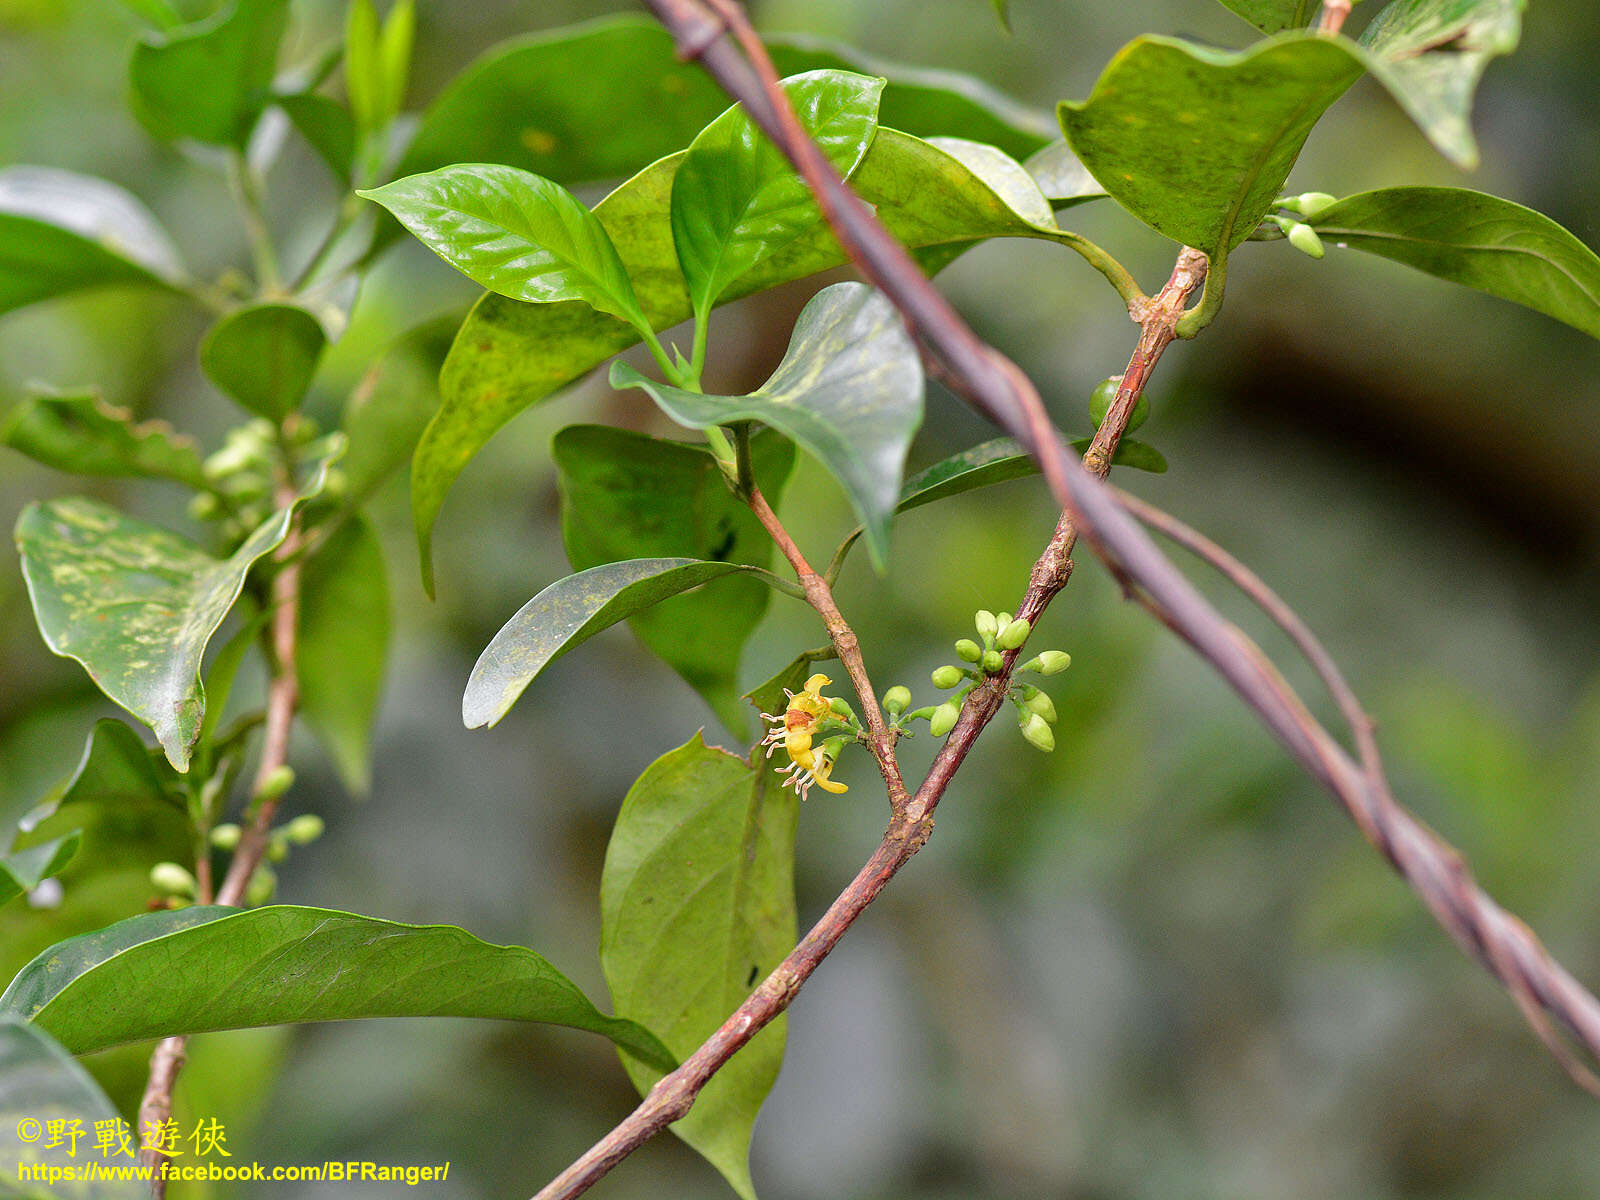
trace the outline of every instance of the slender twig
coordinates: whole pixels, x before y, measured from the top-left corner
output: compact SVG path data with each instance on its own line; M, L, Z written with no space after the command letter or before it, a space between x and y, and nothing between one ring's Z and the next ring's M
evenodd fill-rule
M265 214L265 208L259 179L244 154L234 150L229 157L229 176L236 198L255 266L257 287L263 295L277 294L281 288L281 278L275 249Z
M1381 848L1456 940L1508 986L1526 1012L1533 1006L1556 1015L1592 1053L1600 1054L1600 1003L1551 959L1535 936L1476 887L1457 854L1406 812L1316 722L1258 649L1218 614L1159 551L1091 470L1074 469L1033 385L1014 364L983 344L921 273L912 259L847 187L804 133L777 84L776 72L739 6L730 0L646 0L681 49L699 58L803 174L836 235L858 267L895 303L933 368L976 408L1018 437L1035 457L1065 515L1030 580L1029 597L1061 588L1071 573L1070 547L1080 529L1110 566L1216 669L1304 767L1381 838ZM933 808L976 735L1003 700L1005 674L973 690L934 765L863 871L796 950L683 1066L660 1081L635 1112L535 1198L553 1200L579 1195L640 1144L688 1111L696 1094L723 1062L781 1010L848 925L928 836ZM750 58L747 62L723 37L731 31ZM1018 615L1031 611L1027 597Z
M1352 8L1352 0L1324 0L1319 16L1317 27L1319 32L1331 35L1339 33Z

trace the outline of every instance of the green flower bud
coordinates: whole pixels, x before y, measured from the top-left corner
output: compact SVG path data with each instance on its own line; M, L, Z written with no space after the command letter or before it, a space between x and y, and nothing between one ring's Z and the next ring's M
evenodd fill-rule
M975 615L975 627L980 636L986 639L995 636L999 628L995 614L986 610L979 610Z
M254 793L253 800L257 803L275 801L288 791L295 779L295 771L285 763L272 770L261 782Z
M955 643L955 650L959 657L965 661L975 663L979 661L983 652L981 647L974 641L970 639L961 639Z
M997 614L996 621L997 621L996 634L1008 626L1012 620L1011 614L1004 612Z
M209 836L210 843L215 848L226 851L232 851L238 847L241 837L241 831L239 825L229 823L219 825L212 829Z
M960 712L960 704L953 699L940 705L934 712L930 719L929 726L930 733L936 737L942 737L949 733L955 724Z
M216 518L220 511L220 503L213 493L203 492L192 497L188 505L188 513L191 518L197 521L208 521Z
M156 863L150 870L149 876L150 884L163 894L193 897L197 891L197 883L191 872L175 862L165 861Z
M1055 743L1053 733L1048 724L1038 713L1030 712L1019 724L1020 731L1025 740L1040 750L1047 753L1053 750Z
M1003 668L1003 655L997 650L988 650L983 655L981 665L984 672L988 674L996 674Z
M274 835L269 842L266 852L266 858L273 863L283 863L289 856L289 846L287 840L280 835Z
M265 864L256 869L247 887L244 899L247 906L254 907L268 903L273 897L276 888L277 878L274 872Z
M1004 650L1015 650L1024 645L1031 631L1031 627L1028 621L1017 617L1002 628L997 638L997 645Z
M944 690L957 686L965 677L965 673L956 666L947 664L936 669L932 672L931 679L934 686Z
M318 814L306 813L294 818L283 827L283 832L290 842L300 845L307 845L319 839L325 831L325 822Z
M1051 698L1041 690L1030 686L1024 690L1024 706L1041 717L1047 722L1054 723L1057 719L1057 712Z
M1330 194L1322 192L1306 192L1296 197L1295 206L1301 214L1309 220L1315 220L1330 208L1337 202L1337 198Z
M904 711L911 701L911 694L908 688L901 686L891 687L883 696L883 708L892 715L897 715Z
M1052 650L1042 652L1035 661L1039 664L1036 668L1042 675L1053 675L1067 669L1071 664L1071 656L1065 652Z
M1322 241L1316 232L1311 226L1301 223L1292 223L1287 230L1287 237L1290 244L1303 253L1314 259L1324 258L1325 251Z

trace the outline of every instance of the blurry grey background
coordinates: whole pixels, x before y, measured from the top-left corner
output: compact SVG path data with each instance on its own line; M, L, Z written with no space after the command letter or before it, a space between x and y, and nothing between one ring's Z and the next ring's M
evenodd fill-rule
M756 1132L755 1174L766 1200L990 1198L1575 1197L1600 1193L1597 1109L1562 1077L1496 986L1465 960L1324 796L1295 771L1236 701L1083 556L1038 636L1076 661L1049 685L1062 715L1055 755L1041 756L996 721L941 805L935 837L817 975L792 1010L788 1062ZM1209 533L1261 571L1322 635L1378 718L1399 795L1465 851L1491 892L1528 919L1579 977L1600 983L1596 514L1600 506L1600 348L1546 318L1347 252L1315 263L1274 242L1240 250L1218 324L1170 353L1155 377L1145 431L1173 468L1118 481ZM461 729L459 695L475 654L510 613L564 570L547 439L565 424L601 419L673 435L644 400L591 381L515 419L460 477L438 527L439 602L422 597L402 479L379 502L399 632L379 731L372 797L350 800L307 738L295 804L325 812L330 834L285 865L279 897L407 921L456 922L488 940L532 945L599 997L597 885L609 820L640 770L713 719L695 695L619 628L559 662L493 732ZM526 1196L626 1113L634 1096L606 1043L569 1030L441 1021L353 1024L198 1038L185 1102L228 1121L234 1151L270 1163L352 1158L454 1163L440 1197ZM1289 187L1340 193L1407 182L1470 185L1537 207L1600 245L1599 8L1533 4L1519 53L1491 65L1476 112L1484 166L1469 176L1446 165L1375 85L1360 82L1316 130ZM122 104L135 22L112 0L0 0L0 158L98 173L134 190L174 230L199 274L246 257L221 179L145 138ZM1041 110L1086 92L1119 45L1147 30L1242 46L1252 31L1212 0L1079 4L1013 0L1014 38L1001 34L983 0L779 0L754 6L762 27L831 35L889 59L968 70ZM920 696L977 607L1010 608L1053 518L1037 480L910 513L897 524L891 579L856 555L839 591L880 688L904 681ZM13 402L26 381L100 385L109 399L215 439L236 416L196 370L197 313L150 293L100 293L20 311L0 322L0 402ZM998 243L968 254L940 279L976 327L1030 371L1068 431L1086 431L1089 389L1124 364L1135 333L1102 281L1067 251ZM11 555L0 569L0 812L28 803L71 767L94 716L110 712L76 665L43 649ZM329 418L375 352L405 327L468 303L476 289L408 241L369 280L311 403ZM628 7L575 1L422 3L411 108L497 39ZM815 918L877 841L885 815L865 754L842 763L848 796L814 796L802 813L798 875L802 923ZM752 385L773 365L812 283L722 310L714 326L713 384ZM595 1190L617 1199L729 1194L692 1152L662 1137ZM323 169L293 142L270 180L272 221L292 253L309 251L333 194ZM170 491L69 480L0 450L0 526L31 497L88 489L175 525L184 518ZM1112 248L1151 290L1165 278L1174 249L1102 200L1062 219ZM807 551L824 558L851 520L833 484L804 461L783 514ZM752 685L821 637L809 611L780 597L744 659ZM933 393L913 467L994 435L943 393ZM3 975L68 931L14 905L0 920ZM101 1054L91 1064L126 1105L137 1092L146 1049ZM1281 639L1215 581L1196 575L1316 695ZM324 0L295 6L303 46L334 34L341 7ZM139 869L107 895L104 921L137 907ZM912 776L931 753L925 736L904 748Z

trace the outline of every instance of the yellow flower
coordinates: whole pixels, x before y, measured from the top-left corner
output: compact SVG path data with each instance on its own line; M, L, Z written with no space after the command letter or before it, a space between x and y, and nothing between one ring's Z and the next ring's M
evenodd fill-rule
M791 763L778 772L787 776L783 786L792 786L803 800L813 784L835 795L847 791L847 786L829 779L835 761L825 746L820 750L813 748L813 736L831 711L830 702L820 691L832 682L826 675L818 673L811 676L799 693L784 689L789 701L781 714L761 714L772 727L761 743L767 746L768 759L781 745Z

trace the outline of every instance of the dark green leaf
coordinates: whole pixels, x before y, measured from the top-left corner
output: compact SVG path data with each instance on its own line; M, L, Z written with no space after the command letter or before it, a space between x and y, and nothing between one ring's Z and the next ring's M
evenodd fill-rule
M565 183L624 177L685 146L727 105L725 93L698 67L678 59L670 37L652 19L626 15L508 41L487 51L430 104L397 173L410 175L460 161L497 162L516 166ZM869 58L838 44L802 36L778 35L765 39L779 73L786 76L819 69L850 70L889 78L879 117L884 123L917 135L952 135L988 142L1021 159L1053 137L1051 121L966 75L913 68Z
M1037 473L1038 466L1013 438L1001 438L989 441L935 463L906 481L896 510L902 512L969 491Z
M1167 471L1168 465L1163 455L1152 446L1140 441L1124 437L1119 442L1112 460L1114 464L1153 473L1163 473ZM1080 442L1074 442L1075 447L1079 449L1080 453L1088 448L1089 439L1084 439Z
M426 587L432 590L430 532L449 487L472 456L512 416L552 394L637 340L635 333L578 304L526 305L492 295L480 299L464 324L441 374L442 405L421 438L412 467L412 500ZM876 208L877 216L904 244L921 250L930 268L945 265L966 248L987 237L1012 236L1061 240L1061 230L1033 225L1011 210L986 182L949 155L916 138L882 127L851 180L852 188ZM656 163L596 205L595 214L613 237L646 312L657 330L667 328L692 315L671 239L669 209L673 178L682 155ZM819 226L733 284L724 301L839 265L846 258L829 231Z
M1264 33L1273 34L1286 30L1304 29L1318 13L1321 0L1219 0L1225 6Z
M270 613L250 611L256 607L244 596L237 607L243 618L230 638L215 654L204 680L206 704L198 745L200 754L211 754L216 746L216 736L221 725L237 674L268 621ZM200 762L202 778L209 778L213 756Z
M1600 257L1575 236L1542 214L1506 200L1470 190L1439 187L1406 187L1372 191L1348 197L1319 215L1313 224L1328 242L1388 258L1428 273L1518 303L1600 338Z
M1106 196L1105 191L1072 152L1065 140L1057 140L1042 148L1023 162L1023 167L1034 179L1041 192L1059 209Z
M277 423L295 409L306 394L328 340L318 320L304 309L284 303L265 303L242 308L222 318L210 330L200 345L200 365L216 386L248 410Z
M341 423L350 445L340 465L346 479L346 504L357 508L409 458L439 403L438 374L462 319L458 313L429 320L397 338L372 364L348 398Z
M0 442L56 469L84 475L134 476L171 479L200 491L209 489L199 449L191 438L177 434L163 422L136 423L132 412L109 405L96 393L33 395L19 405L0 429Z
M694 313L702 318L733 282L822 220L808 185L740 107L734 107L712 122L691 144L674 178L671 203L672 236ZM784 81L783 87L802 127L840 173L847 177L859 163L874 135L883 80L844 72L818 70Z
M0 1131L0 1194L24 1200L50 1200L69 1195L75 1200L144 1200L149 1190L137 1180L100 1179L63 1185L23 1187L22 1165L65 1171L83 1171L91 1154L96 1123L117 1121L117 1109L81 1065L42 1031L14 1019L0 1019ZM83 1132L82 1141L61 1138L53 1147L44 1135L44 1123L60 1121ZM20 1140L18 1130L36 1128L40 1136L27 1142Z
M128 192L102 180L48 167L13 166L0 169L0 313L46 299L101 285L131 283L176 287L185 275L175 246L147 209Z
M755 770L742 760L705 744L698 735L650 765L625 797L608 847L602 879L602 965L617 1010L658 1033L669 1050L683 1058L700 1046L792 948L797 937L792 874L797 803L792 793L775 785L771 772ZM779 1071L785 1034L781 1016L759 1034L709 1082L688 1115L671 1128L717 1167L740 1196L754 1200L748 1165L749 1141L755 1118ZM623 1063L642 1094L662 1073L624 1053Z
M51 947L22 969L0 997L0 1013L27 1019L77 1054L161 1036L270 1025L374 1017L455 1016L548 1022L599 1033L658 1066L674 1065L655 1037L631 1021L602 1015L572 982L531 949L487 944L454 925L407 925L320 908L272 906L246 911L218 906L203 906L139 915Z
M356 514L344 521L306 565L303 583L298 663L301 712L307 723L323 739L347 788L364 795L370 786L370 756L372 729L381 695L390 637L390 608L388 582L380 542L369 524Z
M33 890L45 879L59 872L77 853L81 843L81 836L76 832L0 857L0 906L17 896Z
M1168 38L1142 37L1127 45L1108 65L1087 102L1062 102L1058 115L1073 150L1107 192L1134 215L1168 237L1216 257L1247 239L1272 205L1316 119L1362 74L1362 65L1344 43L1317 34L1285 34L1238 54L1215 51Z
M463 700L463 721L469 729L497 723L531 682L554 660L599 632L667 598L714 579L739 572L760 573L757 568L734 562L702 561L677 557L627 560L595 567L552 583L521 608L497 633L473 667Z
M552 444L552 457L559 472L563 540L573 569L582 570L622 559L676 557L769 566L773 543L746 505L731 493L712 456L703 448L603 426L574 426L559 431ZM661 602L629 619L643 644L679 672L705 699L730 731L743 734L748 720L736 685L741 648L767 611L771 591L759 580L738 574ZM751 441L754 474L769 502L778 505L794 462L794 444L775 435L761 435Z
M185 771L204 716L204 690L198 675L207 643L236 600L252 565L283 541L292 514L286 509L269 518L226 560L213 559L188 540L90 499L66 498L29 505L18 519L16 537L36 621L53 652L79 661L105 694L153 728L174 768ZM324 466L303 495L320 490Z
M1442 153L1462 167L1476 166L1479 153L1469 125L1474 91L1490 60L1514 50L1520 38L1520 18L1525 0L1394 0L1379 11L1360 39L1369 68Z
M559 184L516 168L487 164L463 164L403 179L360 194L387 207L427 246L480 285L510 298L532 302L578 300L640 328L646 323L627 273L607 232L594 215Z
M342 183L350 178L354 164L356 149L356 133L354 121L348 109L331 98L314 93L277 94L272 102L282 109L296 129L327 165L337 181Z
M153 136L166 139L190 139L204 143L242 148L263 108L271 101L270 89L278 48L287 23L287 0L234 0L203 21L142 37L129 65L135 113Z
M895 308L882 295L859 283L842 283L822 290L799 315L786 357L762 387L745 396L710 396L654 382L621 362L612 365L612 385L642 387L671 418L692 427L703 428L746 420L758 420L784 433L817 458L841 484L867 532L868 545L880 570L887 562L890 519L897 502L907 449L923 415L923 380L919 356Z

